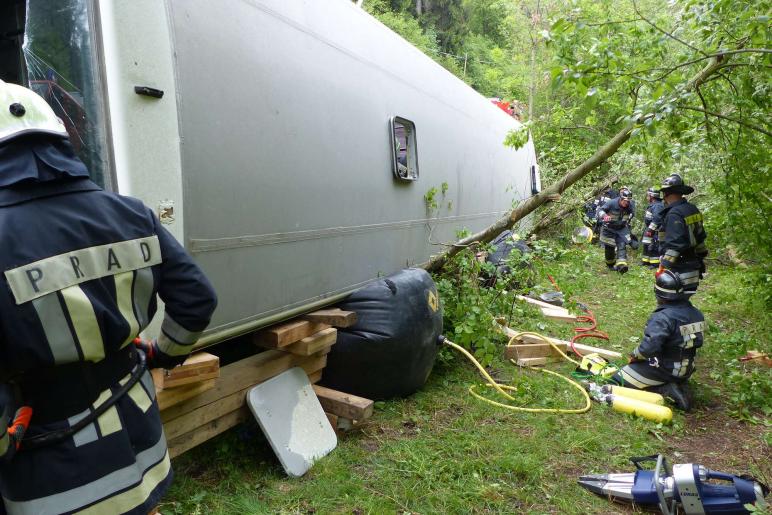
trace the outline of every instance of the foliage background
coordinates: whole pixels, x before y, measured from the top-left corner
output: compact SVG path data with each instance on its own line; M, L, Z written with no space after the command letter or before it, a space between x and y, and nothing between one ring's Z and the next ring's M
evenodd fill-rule
M670 173L679 173L698 190L691 198L706 213L711 259L762 266L753 276L761 288L771 280L772 202L769 150L772 134L769 114L770 68L770 2L765 0L692 0L679 2L659 0L365 0L361 6L485 96L525 102L523 119L530 122L545 185L549 184L586 159L628 120L639 121L632 138L623 148L564 195L563 203L580 203L598 181L618 173L621 183L632 188L640 206L645 205L645 189L658 183ZM716 57L724 63L718 73L689 93L685 91L690 78Z

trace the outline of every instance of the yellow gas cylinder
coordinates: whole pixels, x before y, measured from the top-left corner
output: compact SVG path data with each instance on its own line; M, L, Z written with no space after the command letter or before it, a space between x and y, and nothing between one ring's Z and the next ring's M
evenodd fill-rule
M660 394L648 391L629 388L615 385L604 385L601 390L604 393L608 394L608 393L633 399L637 399L642 401L659 405L664 405L665 403L664 397Z
M618 395L610 395L608 400L614 410L624 413L629 413L655 422L664 423L669 423L672 419L672 410L668 407Z

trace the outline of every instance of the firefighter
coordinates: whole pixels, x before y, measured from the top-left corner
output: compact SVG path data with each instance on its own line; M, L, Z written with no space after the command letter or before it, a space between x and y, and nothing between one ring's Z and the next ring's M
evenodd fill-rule
M75 155L64 126L44 100L29 89L0 81L0 239L3 243L0 300L0 410L9 429L0 438L0 494L8 514L43 514L76 512L148 514L171 484L172 471L149 367L171 367L183 361L209 322L217 301L212 287L197 265L151 211L138 200L107 192L91 181L86 167ZM158 339L137 348L133 340L146 328L157 310L156 294L165 302L165 313Z
M605 262L608 268L616 270L622 274L628 271L626 247L632 242L629 224L634 214L634 204L632 200L632 192L627 188L622 187L620 191L619 197L607 200L598 208L597 215L598 220L602 222L602 227L599 238L605 249Z
M679 409L689 411L691 407L691 397L686 384L695 369L696 350L703 345L703 334L706 327L703 314L689 302L689 296L678 274L670 270L666 270L655 279L655 294L658 305L646 323L643 340L631 353L628 364L613 376L612 380L624 386L655 391L672 400Z
M658 237L659 243L660 264L657 275L666 269L677 271L683 283L686 294L690 295L695 293L705 272L705 258L709 252L705 244L706 234L703 224L703 216L697 207L687 201L683 196L693 192L695 188L685 185L679 174L672 174L662 182L661 191L666 205L660 214L661 220Z
M659 264L659 258L658 237L659 225L661 221L660 214L664 206L659 189L653 188L648 188L647 193L648 208L645 213L644 220L644 228L641 240L643 245L642 264L652 268L657 268Z

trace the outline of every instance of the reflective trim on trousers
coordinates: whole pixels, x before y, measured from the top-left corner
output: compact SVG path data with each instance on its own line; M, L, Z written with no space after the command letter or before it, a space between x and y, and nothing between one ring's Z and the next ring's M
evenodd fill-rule
M147 496L126 509L112 510L107 504L102 508L103 503L110 501L110 497L121 491L115 498L121 498L126 494L144 486L146 481L152 482L156 485L165 478L169 470L169 461L166 442L163 433L155 445L137 454L135 463L111 473L99 479L64 492L26 501L15 501L3 498L8 515L34 515L55 514L77 510L82 507L100 501L100 503L91 507L103 509L103 513L117 513L129 510L133 507L138 506ZM160 475L164 472L160 478L153 474ZM143 487L142 492L147 490Z
M630 384L639 389L645 389L654 386L665 384L664 382L649 378L643 376L634 370L629 366L624 366L619 372L620 375L625 382Z

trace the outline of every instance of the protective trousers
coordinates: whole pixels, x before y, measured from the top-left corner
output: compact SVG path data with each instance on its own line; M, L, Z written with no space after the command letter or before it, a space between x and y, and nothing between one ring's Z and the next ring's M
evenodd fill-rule
M653 267L657 267L659 264L659 248L658 239L654 236L650 237L644 236L643 241L642 264Z
M600 236L600 242L604 245L605 261L606 265L610 268L628 266L626 249L630 241L630 233L629 228L625 227L620 229L614 229L604 226L601 231Z

